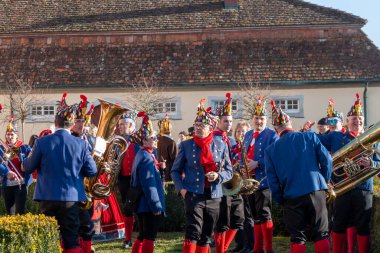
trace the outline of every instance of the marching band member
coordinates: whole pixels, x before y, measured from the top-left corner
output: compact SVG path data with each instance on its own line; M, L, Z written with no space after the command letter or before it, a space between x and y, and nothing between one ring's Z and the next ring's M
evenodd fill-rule
M235 195L233 196L223 196L220 205L220 211L219 218L216 225L214 236L216 253L223 253L227 251L238 230L239 229L243 228L244 216L244 209L243 200L240 195ZM235 140L227 135L232 130L232 112L231 97L230 93L226 93L226 100L222 108L217 108L217 112L219 119L216 129L213 132L214 140L226 143L228 148L231 160L231 150L236 144Z
M123 216L125 227L125 234L124 247L128 248L132 247L132 236L134 221L133 213L131 212L129 208L126 208L126 199L128 191L130 187L131 177L132 171L132 167L135 156L140 149L139 145L132 142L131 139L131 135L135 132L136 126L136 119L137 113L133 111L126 114L120 119L118 123L119 133L127 142L127 148L125 153L121 156L120 172L118 178L118 185L121 196L121 200L123 205Z
M329 132L340 131L345 132L345 130L343 127L343 115L336 110L334 108L334 101L331 97L329 100L329 104L327 110L327 115L326 119L329 128Z
M198 106L198 110L194 125L195 133L192 139L181 142L179 146L179 151L172 168L171 174L174 182L176 191L181 194L185 201L185 214L186 218L185 233L185 239L183 247L183 252L188 253L207 253L209 249L209 245L219 214L219 207L222 195L222 189L221 184L231 179L232 175L232 169L227 144L214 137L212 132L217 122L217 118L211 114L210 110L205 110L203 106L204 99L203 98Z
M347 245L347 236L346 232L348 227L352 225L356 228L359 253L364 253L368 252L370 244L370 223L372 210L373 192L373 177L362 183L352 190L336 198L334 204L334 208L332 220L332 240L334 253L339 253L346 249ZM364 114L362 105L359 94L355 94L357 98L347 115L347 125L348 129L345 133L335 131L327 135L317 135L325 147L333 154L352 140L364 133ZM375 168L380 160L379 156L375 155L371 158L363 156L360 160L360 166L367 166L374 162ZM308 131L313 123L307 122L304 127ZM379 143L375 145L379 148Z
M166 163L166 168L163 169L164 179L165 182L172 181L171 178L170 172L176 156L177 152L177 147L176 143L171 136L171 132L172 126L171 122L169 121L169 117L167 113L166 114L165 118L162 119L158 121L158 126L160 130L160 133L158 137L158 144L157 151L159 160Z
M79 207L78 202L87 200L84 189L83 177L90 177L95 175L97 171L96 165L90 154L88 144L79 138L72 136L70 132L73 123L75 107L66 105L66 92L62 99L55 118L55 122L56 130L53 134L37 139L32 151L29 155L23 162L23 168L26 173L32 173L37 167L37 181L33 199L40 202L40 208L42 213L48 216L52 216L56 218L58 222L64 248L64 253L81 253L78 241L80 223L79 218ZM104 152L105 147L98 145L97 149L100 153Z
M289 116L287 115L271 101L272 107L272 123L280 138L265 150L265 162L268 181L274 200L282 205L284 209L284 220L286 227L290 234L291 238L291 253L306 253L306 248L305 243L307 239L306 230L308 226L311 230L311 238L314 242L315 250L316 253L329 253L329 249L328 218L326 204L326 197L327 183L330 178L331 172L332 161L331 157L314 133L296 133L293 131Z
M267 127L267 113L265 107L265 102L262 101L262 97L260 95L256 104L252 122L253 124L253 130L248 131L245 136L243 141L247 157L247 161L241 161L242 163L247 162L248 169L255 175L256 179L261 182L260 185L259 190L249 197L252 214L254 221L254 252L259 253L265 251L266 253L273 252L272 239L273 241L273 224L271 215L272 203L272 198L267 179L266 170L266 164L264 158L264 152L266 148L276 141L277 141L278 137L274 130Z
M253 250L254 244L254 236L253 232L254 226L254 222L251 213L251 209L249 205L249 201L247 196L242 196L244 205L244 218L243 229L239 229L235 237L235 241L236 247L231 252L249 252ZM234 136L236 143L235 147L232 150L232 164L239 163L242 158L242 151L243 145L242 145L245 134L249 131L251 127L247 122L243 121L239 121L236 126L234 132Z
M25 207L29 185L33 182L31 175L22 171L21 166L23 159L27 157L31 149L29 145L23 143L18 137L17 131L13 124L14 117L12 115L8 124L5 135L5 143L0 144L0 154L3 162L0 166L3 171L8 171L7 177L3 177L2 186L3 196L7 213L8 215L25 214Z
M319 132L319 134L328 134L329 132L329 126L327 122L327 118L321 118L317 123L317 128Z
M92 237L95 233L94 226L93 221L92 223L91 216L92 210L84 210L80 209L79 213L80 225L79 232L80 240L79 242L82 253L90 253L92 245ZM92 145L88 141L84 133L84 129L86 121L87 114L86 114L88 102L86 96L80 94L81 101L76 108L75 113L74 123L71 129L71 134L76 137L80 138L84 140L88 143L89 151L90 153L92 150ZM92 113L94 107L90 107L89 113Z
M137 117L143 117L141 128L131 136L134 143L139 143L142 147L137 153L133 163L131 184L142 189L142 195L138 201L136 213L138 221L139 234L132 247L132 253L154 253L154 242L156 238L160 224L162 223L165 210L165 195L161 177L159 171L159 167L164 165L162 161L160 165L152 151L158 148L157 147L158 138L155 131L153 130L152 123L146 113L140 112Z

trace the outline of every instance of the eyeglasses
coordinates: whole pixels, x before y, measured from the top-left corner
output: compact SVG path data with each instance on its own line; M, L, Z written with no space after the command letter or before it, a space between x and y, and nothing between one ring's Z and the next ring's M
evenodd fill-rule
M202 124L196 125L198 124L195 124L193 125L195 129L202 129L202 130L206 128L207 126L208 128L208 125Z
M158 139L158 138L155 134L154 136L152 136L148 139L154 140L152 141L157 141Z
M327 124L330 125L337 125L340 120L337 118L329 118L331 119L327 119Z

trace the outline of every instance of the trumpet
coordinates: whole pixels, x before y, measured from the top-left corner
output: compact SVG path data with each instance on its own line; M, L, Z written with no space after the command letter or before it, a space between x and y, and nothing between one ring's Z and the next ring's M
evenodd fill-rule
M11 160L18 154L12 149L12 148L8 146L8 144L1 139L0 140L0 145L4 148L3 152L3 156L1 156L1 164L2 164L8 168L8 169L16 174L16 181L17 181L20 188L21 188L22 180L23 177L22 176L19 172L18 170Z

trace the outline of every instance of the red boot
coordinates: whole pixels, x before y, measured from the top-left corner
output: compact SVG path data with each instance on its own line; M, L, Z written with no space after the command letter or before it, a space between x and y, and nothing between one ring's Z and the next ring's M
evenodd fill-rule
M150 240L144 239L142 243L142 253L153 253L154 251L154 241Z
M224 246L225 242L226 234L225 232L221 233L214 232L215 248L215 252L218 253L224 253ZM198 245L197 247L199 247Z
M131 253L142 253L142 244L143 242L138 239L136 239L133 244Z
M346 253L354 253L355 251L355 246L357 239L357 232L355 227L348 227L347 230L347 236L348 248L348 252Z
M262 231L261 224L254 224L254 252L262 252L263 250L263 235Z
M91 249L92 243L91 241L83 241L82 239L81 244L81 246L80 244L82 251L82 253L91 253Z
M359 253L368 253L370 248L370 236L363 236L357 235L358 247L358 249Z
M196 251L197 246L194 242L193 244L190 240L185 240L183 245L183 249L182 252L185 253L195 253Z
M298 244L292 243L291 246L291 253L306 253L306 246L303 244Z
M314 243L315 251L315 253L329 253L330 251L330 243L328 239L326 238L321 240L320 240Z
M128 217L124 216L125 230L125 241L128 242L132 242L132 236L134 221L134 217L132 216Z
M345 233L340 234L340 233L331 232L332 242L332 252L335 253L344 253L346 252L347 244L347 240L346 242L347 236L347 234Z
M209 248L210 250L209 246L198 246L197 244L195 253L209 253Z
M262 224L261 223L261 227L264 244L264 251L267 252L273 252L272 239L273 241L273 224L272 220L269 220Z
M237 232L236 228L235 230L230 229L226 231L225 236L224 248L224 252L227 252L229 247L235 236Z

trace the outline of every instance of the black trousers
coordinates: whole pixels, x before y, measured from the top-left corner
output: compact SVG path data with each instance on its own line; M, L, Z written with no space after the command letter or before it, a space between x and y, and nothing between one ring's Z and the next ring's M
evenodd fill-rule
M25 206L28 192L27 188L25 184L20 185L22 186L17 185L15 186L11 186L3 188L3 196L7 213L10 215L21 214L25 214Z
M296 243L306 243L308 236L308 232L310 229L310 238L315 242L326 238L329 236L328 227L328 217L326 205L326 198L325 191L318 191L291 199L284 200L284 220L286 227L290 234L291 242Z
M235 241L237 245L242 246L246 248L253 249L254 245L254 232L253 234L254 221L251 215L251 210L249 200L249 198L252 195L248 196L242 196L244 205L244 226L243 228L239 230L235 237Z
M232 196L223 196L220 205L220 212L216 227L216 232L221 233L225 232L229 229L238 229L243 228L244 218L244 205L242 197L239 195L234 195Z
M122 211L124 215L124 216L129 217L133 216L133 213L129 210L133 210L130 208L126 208L126 200L128 191L130 188L131 180L131 176L119 176L118 179L118 185L121 197L122 205L123 203Z
M52 201L40 201L40 208L41 212L47 216L55 217L58 222L60 232L63 243L65 249L79 248L78 238L79 234L80 221L79 216L80 209L77 202Z
M217 222L219 215L220 198L212 199L210 190L208 189L202 194L198 194L190 192L187 192L185 196L185 215L186 219L185 232L185 239L193 242L200 246L207 246L211 242L211 238Z
M163 215L153 215L153 213L138 213L137 216L137 220L138 224L139 234L137 238L141 241L145 240L144 239L148 240L155 241L160 226L163 220Z
M337 198L336 199L333 207L332 224L332 230L337 233L346 233L347 227L351 226L355 226L358 234L362 236L366 236L370 235L370 227L372 210L373 202L373 192L364 190L354 189Z
M253 219L255 224L260 224L264 223L269 220L272 220L271 216L272 202L272 198L270 188L257 191L253 194L249 196L250 203L252 214Z
M85 241L91 241L93 235L95 234L94 225L91 219L91 216L89 210L81 210L80 208L79 215L80 223L79 234L81 238Z

